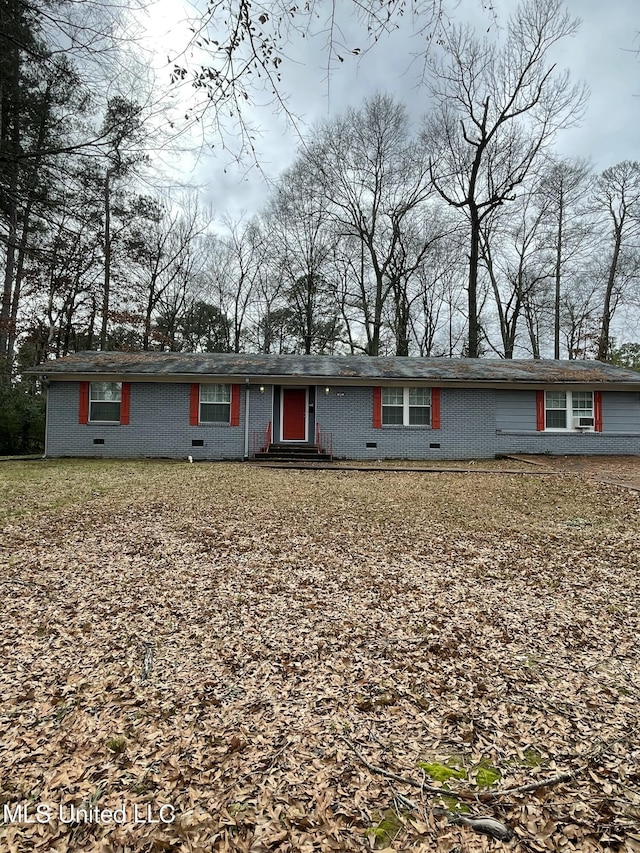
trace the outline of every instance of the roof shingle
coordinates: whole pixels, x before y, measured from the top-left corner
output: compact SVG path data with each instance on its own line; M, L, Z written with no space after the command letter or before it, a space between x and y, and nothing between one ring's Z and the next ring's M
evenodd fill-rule
M490 384L532 384L536 383L640 386L640 373L597 361L531 360L351 356L141 352L105 352L85 351L44 363L26 373L46 375L53 379L71 378L83 375L100 376L188 378L217 377L228 379L295 379L352 382L361 378L365 383L399 381L422 382L459 385Z

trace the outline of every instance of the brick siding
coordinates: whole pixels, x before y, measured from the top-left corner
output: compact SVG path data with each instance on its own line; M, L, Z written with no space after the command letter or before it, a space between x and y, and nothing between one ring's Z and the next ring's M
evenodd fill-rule
M309 413L311 427L316 421L323 432L332 433L334 457L357 460L398 459L431 460L487 458L506 453L603 454L640 453L640 395L636 392L603 392L603 433L560 433L536 432L535 391L473 388L441 389L441 428L392 426L373 428L373 387L331 385L328 396L319 384L315 394L315 414ZM49 387L46 454L50 456L125 457L154 457L208 459L242 459L245 451L245 385L240 388L240 422L238 427L212 424L189 426L189 383L147 382L131 383L130 424L78 424L79 382L53 381ZM253 449L253 434L263 437L269 421L274 421L273 405L280 399L275 386L265 384L261 394L258 385L250 385L249 454ZM203 440L203 447L192 447L192 440ZM94 444L94 439L103 439L104 444Z

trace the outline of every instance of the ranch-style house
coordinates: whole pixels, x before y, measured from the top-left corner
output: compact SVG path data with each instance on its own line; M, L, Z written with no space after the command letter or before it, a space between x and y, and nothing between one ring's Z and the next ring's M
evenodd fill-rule
M261 458L298 452L311 457L362 460L393 459L436 460L492 457L510 453L595 454L640 454L640 373L595 361L533 360L149 352L82 352L42 364L28 372L41 374L48 393L45 456L164 457L200 460Z

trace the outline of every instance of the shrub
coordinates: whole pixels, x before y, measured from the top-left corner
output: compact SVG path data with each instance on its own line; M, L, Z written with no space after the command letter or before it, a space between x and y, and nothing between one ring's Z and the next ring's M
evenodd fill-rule
M19 386L0 385L0 455L30 454L43 452L44 448L45 416L45 399L43 394L31 394Z

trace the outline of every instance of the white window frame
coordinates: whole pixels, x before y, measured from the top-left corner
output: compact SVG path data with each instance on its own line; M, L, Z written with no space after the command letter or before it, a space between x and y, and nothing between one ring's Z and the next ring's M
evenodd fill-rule
M122 382L96 382L89 382L89 402L88 421L92 423L119 424L121 417L122 395ZM106 403L118 403L118 411L117 418L108 419L100 418L93 418L92 415L93 404ZM94 397L94 392L98 386L111 386L117 388L120 397L116 400L105 400Z
M544 420L546 432L571 432L594 431L595 427L595 396L593 391L587 390L574 391L568 390L551 389L545 392L544 405ZM547 426L547 411L565 411L565 427L551 427ZM547 402L549 394L565 394L565 409L549 407ZM591 396L591 406L588 408L574 408L574 395L584 395L587 394ZM581 417L590 417L593 422L591 426L580 427L573 422ZM590 414L581 415L580 412L590 412Z
M422 386L404 387L396 386L383 386L381 396L381 416L382 426L390 428L404 426L409 426L413 428L430 428L432 420L432 399L431 388L425 388ZM399 405L385 404L385 392L392 391L403 391L403 417L402 424L398 423L385 423L385 408L399 408ZM428 423L414 424L410 423L410 412L411 408L428 409ZM410 405L410 391L417 390L428 392L428 404Z
M223 383L201 383L199 386L199 408L198 412L199 424L205 425L230 424L231 418L231 397L232 395L231 384ZM210 405L224 405L228 407L228 414L226 419L212 420L203 420L203 406ZM208 388L227 389L227 400L203 400L203 390Z

